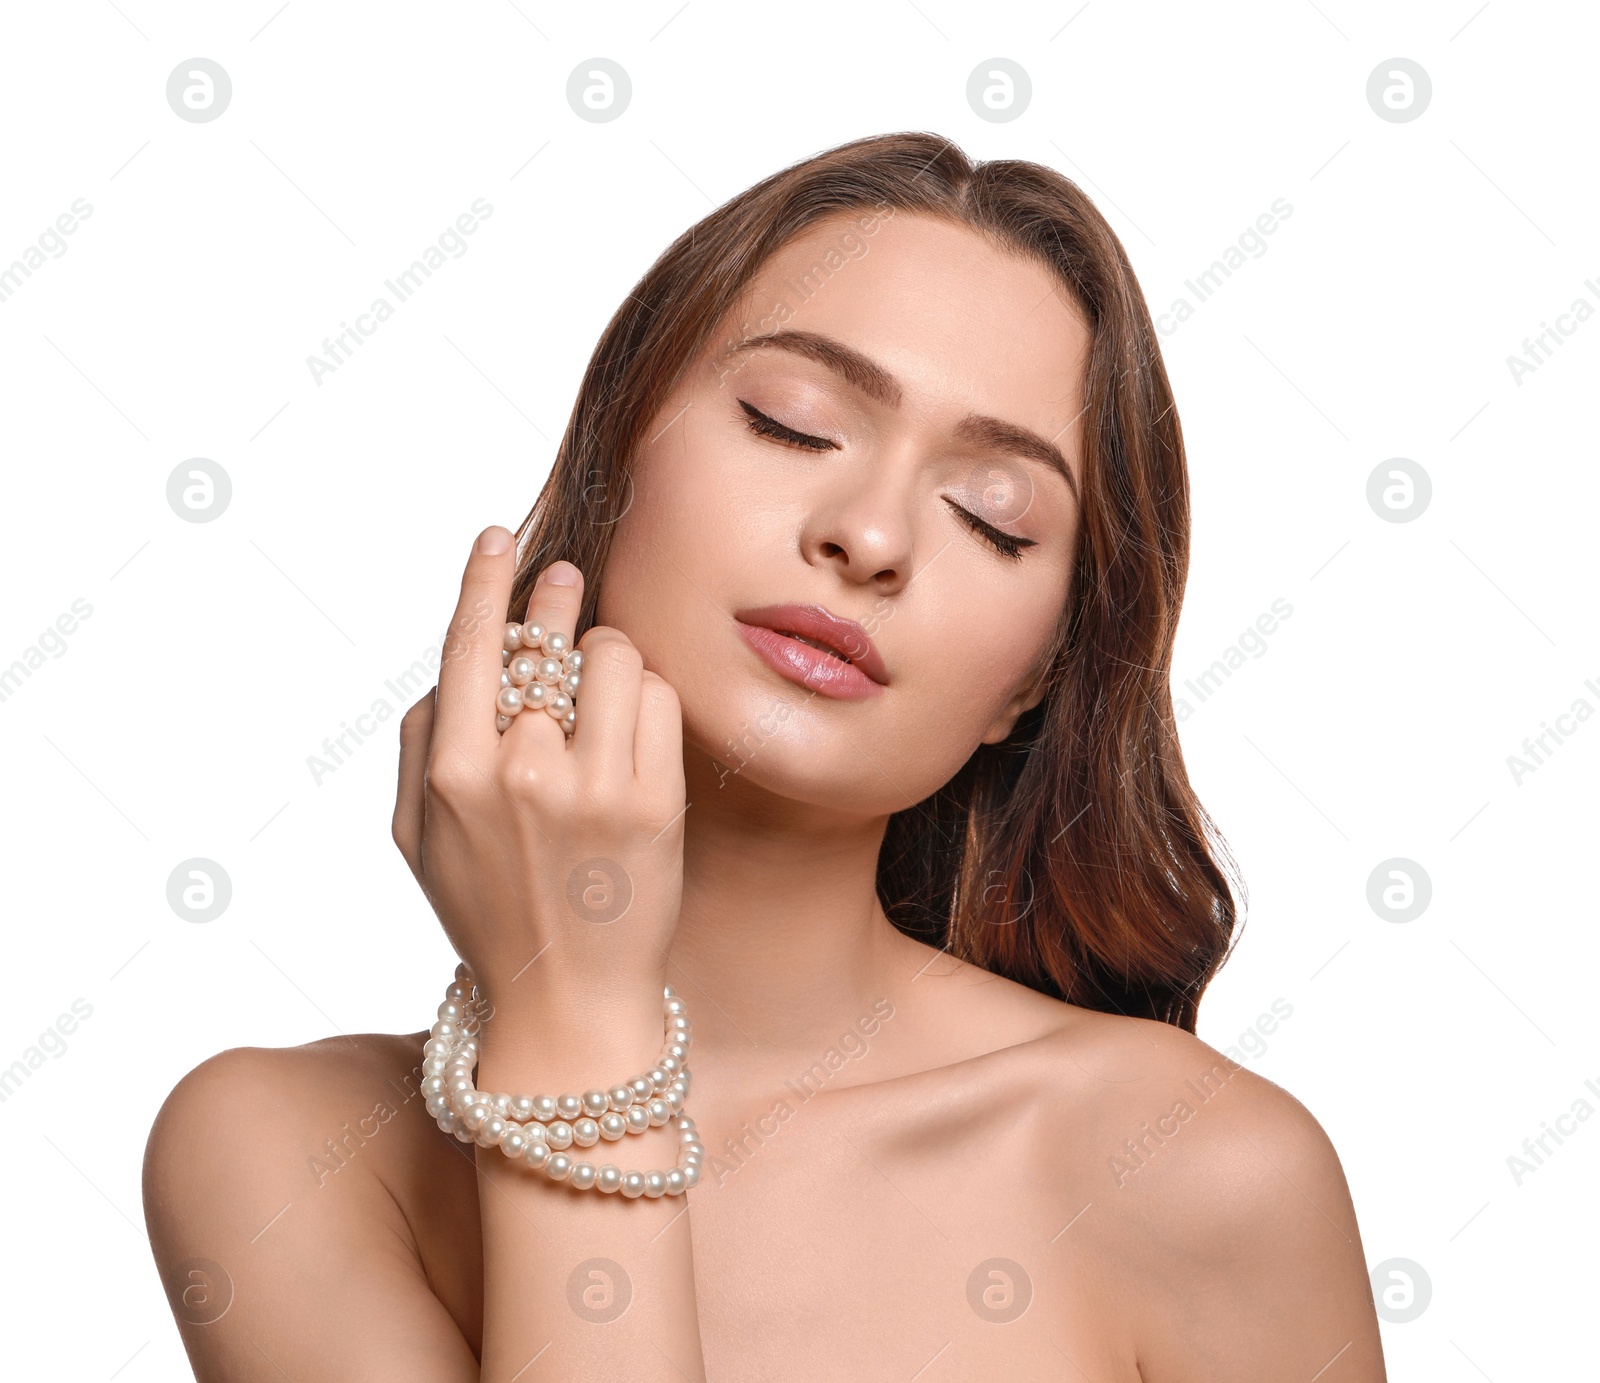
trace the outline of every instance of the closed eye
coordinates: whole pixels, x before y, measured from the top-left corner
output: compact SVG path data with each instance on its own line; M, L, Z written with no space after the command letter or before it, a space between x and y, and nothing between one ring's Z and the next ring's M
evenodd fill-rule
M816 451L839 449L840 443L793 429L763 413L741 398L738 403L747 416L747 424L752 432L786 444ZM1034 540L1014 537L953 502L947 499L957 516L982 539L1002 555L1013 560L1020 560L1024 548L1037 545Z
M946 497L946 501L960 519L978 535L1002 555L1013 560L1020 560L1024 548L1036 545L1035 540L1014 537L953 502Z
M754 433L795 446L818 451L839 448L839 444L831 440L803 433L788 427L758 410L740 398L739 404L746 414L749 428Z

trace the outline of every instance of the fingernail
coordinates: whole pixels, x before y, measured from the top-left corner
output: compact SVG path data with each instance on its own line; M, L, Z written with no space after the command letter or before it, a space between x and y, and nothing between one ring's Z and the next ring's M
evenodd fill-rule
M575 565L564 560L560 560L550 566L544 574L544 580L550 585L569 586L576 585L579 578L579 572Z
M511 534L505 527L495 525L484 530L477 541L477 550L481 555L496 555L506 552L510 544Z

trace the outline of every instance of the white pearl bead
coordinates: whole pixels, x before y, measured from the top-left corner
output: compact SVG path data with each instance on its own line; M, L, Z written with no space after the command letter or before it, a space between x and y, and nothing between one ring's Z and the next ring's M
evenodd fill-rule
M568 1094L557 1097L556 1104L557 1109L563 1118L568 1120L576 1118L582 1115L584 1111L582 1100L577 1095Z
M492 1116L484 1122L482 1126L477 1132L477 1141L480 1146L487 1147L496 1146L504 1134L507 1128L507 1122L498 1116Z
M658 1170L652 1170L644 1173L644 1184L643 1193L646 1197L658 1198L664 1194L666 1187L665 1174Z
M562 666L565 673L579 673L583 667L585 656L582 650L574 649L564 655L562 659Z
M585 1092L581 1098L584 1112L592 1118L596 1118L605 1113L610 1106L607 1092L600 1089L592 1089Z
M458 980L453 982L446 990L446 997L457 1002L463 1002L469 1000L471 996L469 988Z
M521 1127L515 1124L510 1124L499 1141L499 1145L502 1151L506 1156L514 1159L522 1156L528 1145L528 1139Z
M512 1103L512 1116L524 1122L531 1120L534 1114L534 1103L532 1098L526 1095L520 1095L513 1098Z
M558 684L561 690L570 697L574 697L581 684L581 676L576 673L568 673L561 677Z
M529 1141L524 1153L524 1160L532 1167L536 1169L542 1169L553 1155L552 1151L544 1141L535 1139Z
M548 1159L544 1167L544 1171L549 1178L556 1181L563 1180L569 1176L573 1166L573 1160L564 1153L556 1153Z
M571 640L565 635L555 631L546 631L540 642L540 646L543 652L553 658L561 659L571 650Z
M701 1173L698 1165L692 1166L688 1166L683 1169L683 1176L687 1187L691 1188L699 1184Z
M454 1134L459 1127L459 1118L454 1113L447 1113L438 1116L437 1123L444 1132Z
M505 626L503 641L503 650L508 651L513 651L523 646L522 631L522 626L515 623L510 623Z
M463 1111L461 1116L464 1126L473 1133L478 1132L493 1114L487 1105L480 1102L471 1104Z
M673 1168L666 1172L665 1176L666 1184L666 1193L670 1195L682 1194L687 1188L687 1184L684 1172L679 1168Z
M624 1178L621 1169L614 1164L604 1164L597 1170L596 1184L599 1190L605 1193L614 1193L620 1190Z
M522 688L524 706L530 709L537 709L547 705L551 689L543 684L537 682L533 682Z
M502 734L512 723L513 718L502 714L497 714L496 720L497 728Z
M601 1137L608 1141L616 1141L626 1136L628 1126L622 1114L613 1111L603 1116L598 1122Z
M547 1095L538 1095L533 1101L534 1114L538 1121L546 1124L554 1120L558 1112L556 1099Z
M644 1177L639 1171L629 1171L622 1176L621 1193L626 1198L638 1198L644 1191Z
M573 701L564 693L556 691L545 701L545 709L553 718L560 719L566 716L573 708Z
M672 1112L665 1100L658 1098L650 1100L647 1107L650 1125L659 1127L666 1124L672 1116Z
M630 1085L624 1084L614 1086L607 1092L609 1105L612 1110L621 1111L625 1109L634 1102L634 1093Z
M590 1163L586 1161L578 1161L573 1164L569 1178L570 1184L578 1189L589 1189L595 1185L598 1170Z
M668 1091L664 1098L672 1114L676 1115L682 1112L685 1102L683 1093L675 1088Z
M633 1105L622 1115L630 1132L637 1134L642 1133L651 1126L648 1112L643 1106Z
M539 647L546 631L540 623L530 622L522 625L522 647L532 650Z
M496 704L501 714L513 717L523 709L524 703L523 693L519 688L511 686L504 686L499 691Z
M664 1000L664 1009L667 1013L676 1014L686 1014L687 1006L681 998L675 996Z
M553 658L546 657L539 660L534 665L534 675L538 681L547 685L552 685L560 681L563 675L562 667L559 661Z
M633 1095L633 1103L637 1103L647 1100L653 1096L655 1089L653 1081L647 1076L639 1076L630 1081L629 1085Z
M572 1126L563 1120L550 1123L546 1130L546 1142L554 1149L560 1150L571 1146L574 1140Z
M577 1146L585 1148L594 1146L600 1139L599 1125L593 1118L584 1117L574 1122L572 1126L573 1141Z
M519 656L511 661L507 668L507 672L511 684L521 687L534 679L536 665L533 659L526 656Z

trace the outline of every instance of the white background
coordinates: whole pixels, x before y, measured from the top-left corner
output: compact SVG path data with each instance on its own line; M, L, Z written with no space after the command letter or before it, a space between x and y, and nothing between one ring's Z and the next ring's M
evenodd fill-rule
M787 163L865 133L929 128L978 156L1033 158L1079 179L1112 221L1157 312L1279 197L1293 214L1165 343L1195 480L1195 551L1174 673L1178 693L1280 597L1294 614L1182 727L1195 784L1239 856L1251 890L1245 937L1203 1005L1200 1035L1225 1048L1280 998L1293 1009L1249 1064L1303 1099L1334 1138L1352 1186L1370 1265L1404 1257L1430 1278L1429 1308L1383 1332L1393 1378L1568 1378L1590 1358L1599 1119L1584 1124L1518 1186L1506 1160L1600 1082L1594 1011L1593 780L1600 716L1516 783L1506 758L1600 680L1593 611L1596 318L1518 384L1506 360L1580 296L1600 307L1593 85L1600 35L1592 7L1506 3L1006 4L904 3L384 6L85 3L8 7L0 74L5 140L0 265L20 256L79 197L94 212L0 307L6 469L0 667L20 657L80 597L94 612L0 707L9 999L0 1018L0 1067L19 1057L75 998L93 1013L0 1109L11 1354L73 1379L173 1379L187 1369L141 1226L139 1163L150 1120L177 1077L217 1049L425 1026L452 955L390 840L395 720L318 785L306 759L375 698L440 636L472 535L522 518L545 475L590 349L617 303L671 238L723 200ZM480 196L493 218L336 373L315 384L305 360ZM568 73L596 55L627 68L633 104L612 123L580 121L565 101ZM202 55L231 74L232 104L210 124L180 121L164 95L173 68ZM216 522L184 523L166 503L167 475L194 456L224 467L234 496ZM190 856L218 861L233 882L228 911L199 925L168 907L167 876ZM1396 55L1423 65L1434 93L1418 120L1380 120L1365 98L1369 72ZM1034 94L1019 119L990 123L966 103L968 74L997 55L1023 64ZM1398 456L1428 472L1433 499L1415 522L1387 523L1367 503L1368 474ZM1417 920L1396 924L1368 906L1367 877L1392 856L1423 866L1433 899Z

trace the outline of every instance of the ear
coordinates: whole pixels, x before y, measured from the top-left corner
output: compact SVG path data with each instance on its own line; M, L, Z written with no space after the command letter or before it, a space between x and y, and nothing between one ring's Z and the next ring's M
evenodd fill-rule
M1024 713L1039 705L1044 696L1049 668L1048 663L1032 674L996 717L980 739L980 743L993 744L1003 741L1010 735L1018 718Z

